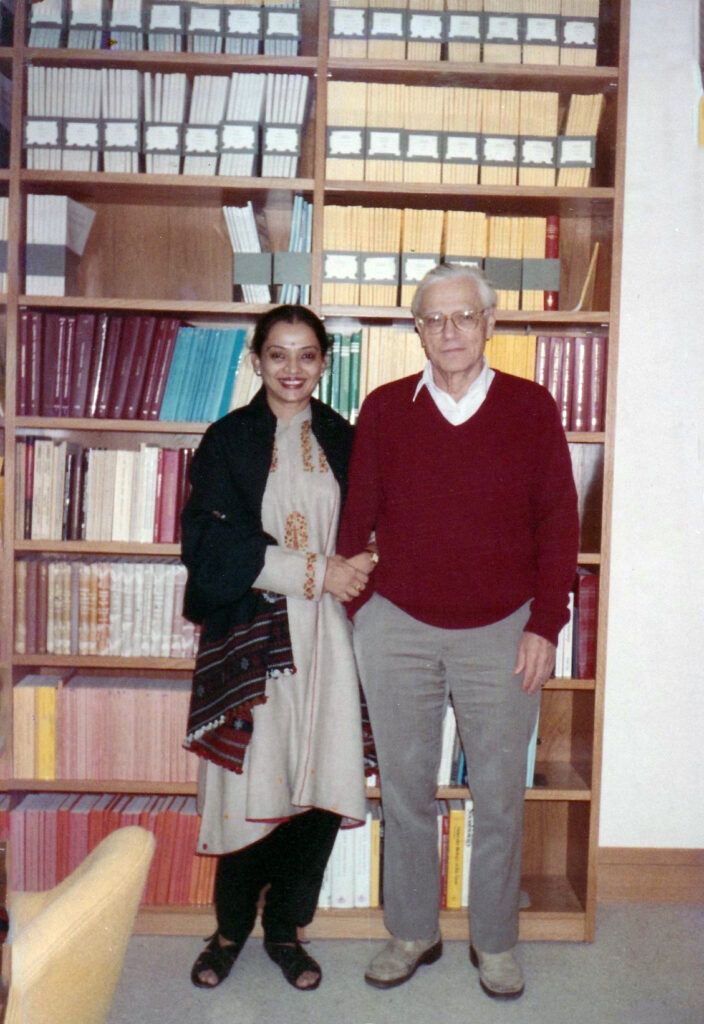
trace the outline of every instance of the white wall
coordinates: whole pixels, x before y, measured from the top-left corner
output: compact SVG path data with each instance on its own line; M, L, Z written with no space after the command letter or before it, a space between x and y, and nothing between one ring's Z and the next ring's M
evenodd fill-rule
M615 460L613 539L607 661L605 736L600 842L601 846L704 848L704 148L696 145L695 116L701 85L697 62L697 0L632 0L624 240Z

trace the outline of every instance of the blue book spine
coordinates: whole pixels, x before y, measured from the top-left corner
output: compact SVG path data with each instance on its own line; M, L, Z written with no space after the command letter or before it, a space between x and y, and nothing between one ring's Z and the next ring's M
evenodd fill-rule
M221 398L220 406L217 412L217 418L224 416L229 412L232 395L234 388L234 384L242 355L246 333L245 329L238 329L233 332L234 336L232 349L230 355L230 361L227 370L226 377Z
M179 328L159 414L159 421L174 421L177 417L177 401L181 388L190 346L189 328L183 326Z

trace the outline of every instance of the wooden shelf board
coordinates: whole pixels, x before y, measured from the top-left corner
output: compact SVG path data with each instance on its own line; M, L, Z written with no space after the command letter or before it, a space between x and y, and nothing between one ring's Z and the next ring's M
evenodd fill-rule
M600 553L579 553L578 560L579 565L600 565L601 561L601 557Z
M99 541L24 540L15 542L15 550L19 552L40 552L60 554L90 554L129 555L152 557L156 555L179 557L181 549L179 544L169 543L146 543L107 541Z
M520 940L580 941L585 939L585 913L567 880L560 877L538 878L530 877L522 880L522 886L530 895L532 907L519 913ZM319 910L310 926L305 929L308 939L331 939L382 940L389 937L383 922L383 911L378 908L356 908L345 910ZM135 926L135 934L203 936L212 931L216 924L211 906L185 907L151 906L141 908ZM468 941L468 914L466 909L440 911L440 924L444 941ZM252 936L259 939L262 935L261 926L258 921Z
M403 60L328 58L327 71L333 79L410 83L414 84L475 86L484 88L492 86L507 89L525 89L552 91L568 90L573 93L585 93L611 90L618 83L618 68L609 66L593 67L572 67L565 65L480 64L443 61L414 62Z
M498 326L507 325L522 325L526 332L543 327L557 328L571 326L592 325L607 328L612 315L606 311L576 311L564 310L548 311L498 310L496 321ZM322 315L329 318L338 317L350 317L365 320L382 320L407 321L411 324L414 319L409 309L401 307L322 305Z
M318 57L310 56L240 55L226 53L206 54L173 51L165 52L151 50L129 51L26 47L15 50L20 59L28 63L58 66L132 68L154 71L213 73L254 71L267 72L314 73L318 66ZM0 58L4 55L0 49ZM9 50L10 57L14 51Z
M39 664L49 667L112 669L141 670L193 671L194 659L146 658L111 656L54 655L41 653L15 654L12 659L13 666L35 666Z
M253 319L260 314L274 308L273 304L250 304L242 302L218 302L193 299L186 300L132 299L92 296L61 296L20 295L18 302L23 307L55 309L81 309L122 312L148 312L157 314L180 315L185 318L197 316L249 316Z
M265 198L272 193L312 193L314 185L312 178L276 178L175 175L29 170L19 171L20 185L24 192L62 194L68 191L73 199L84 202L105 200L112 204L127 203L153 206L163 204L197 206L210 206L227 205L231 199L241 199L243 194L250 197L260 195Z
M366 201L391 207L407 207L452 209L470 203L473 210L495 212L500 202L502 215L520 214L545 215L552 213L564 216L597 217L608 214L613 204L615 193L612 187L596 187L574 188L561 187L465 185L461 186L441 183L384 183L353 181L325 181L326 203L333 205L359 205Z
M105 779L65 779L47 780L25 779L11 779L0 782L0 791L21 792L73 792L106 793L196 795L197 784L193 782L164 782Z

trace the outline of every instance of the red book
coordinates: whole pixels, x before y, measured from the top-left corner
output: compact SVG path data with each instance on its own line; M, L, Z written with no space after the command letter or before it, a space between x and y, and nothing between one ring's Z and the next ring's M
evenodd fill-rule
M606 376L607 338L603 335L594 335L591 339L591 353L589 399L589 410L586 429L593 432L603 431L605 427L604 423Z
M42 364L42 376L40 410L40 415L51 417L61 415L61 406L62 384L61 376L65 363L65 351L68 333L68 315L61 313L46 313L41 360Z
M59 385L60 395L59 400L60 416L70 416L71 402L71 392L73 385L73 369L77 324L77 318L75 314L69 314L66 318L66 337L59 377Z
M57 858L56 862L57 880L62 881L69 873L69 849L70 815L72 807L79 799L79 794L69 792L64 798L57 812Z
M555 215L551 215L546 218L546 228L545 257L551 259L559 259L560 251L560 227L559 216ZM559 303L559 292L555 291L546 291L544 294L544 310L554 310L558 309Z
M130 371L122 417L131 420L138 419L139 413L141 396L145 381L145 376L149 362L153 345L157 321L156 316L142 316L137 343Z
M576 677L580 679L594 679L596 672L596 651L599 581L598 574L579 567L577 575L575 600L576 634L576 656L574 660L577 670Z
M106 347L104 365L97 398L96 416L100 418L106 418L110 415L109 404L110 394L112 390L116 366L119 355L121 338L123 326L123 316L110 315L107 330Z
M561 406L561 389L563 376L562 369L565 347L563 337L552 336L550 339L548 351L547 370L547 386L559 409Z
M162 477L161 492L157 523L157 542L164 543L171 543L175 542L176 527L179 479L179 451L175 449L162 449Z
M95 335L93 341L87 398L85 412L85 417L92 418L96 416L97 406L101 383L104 373L107 345L107 337L109 318L107 313L101 312L97 317Z
M170 363L175 338L179 323L177 319L166 317L160 317L157 321L150 352L145 371L143 385L138 408L138 419L156 419L165 384L164 365ZM161 390L161 395L157 397L157 390Z
M190 493L190 467L195 449L191 448L179 448L178 471L178 490L176 507L177 511L175 527L174 541L178 543L182 539L181 524L181 513Z
M83 313L77 315L72 370L72 377L68 415L75 418L81 418L85 416L88 391L90 368L93 340L95 332L96 318L95 313Z
M140 322L140 315L132 314L125 317L122 327L119 343L116 349L116 355L105 415L112 419L120 419L124 417L125 400L138 341Z
M146 418L153 420L158 420L163 399L180 324L179 320L175 318L167 318L163 351L156 365L156 377L153 394L147 412Z
M583 335L571 339L574 356L574 365L571 410L569 428L574 431L586 431L588 427L589 405L589 386L591 355L591 338Z
M29 364L29 353L30 319L32 315L27 309L21 309L19 314L18 331L16 377L16 415L21 416L28 415Z
M28 405L27 410L28 415L40 415L41 409L41 395L43 366L42 359L43 355L45 320L41 312L35 311L30 313L29 326L28 382L27 401Z
M26 606L28 610L26 628L26 652L31 654L37 652L37 617L35 613L38 599L38 562L34 559L28 559L27 564L26 595Z
M570 429L571 412L573 400L574 359L574 338L567 336L562 339L563 346L562 367L561 366L562 376L560 388L560 401L559 406L562 425L565 430Z

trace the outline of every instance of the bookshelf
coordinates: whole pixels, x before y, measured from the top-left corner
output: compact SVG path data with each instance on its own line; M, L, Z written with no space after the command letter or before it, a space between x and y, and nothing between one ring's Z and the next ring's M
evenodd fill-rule
M598 59L596 66L458 63L446 60L410 60L329 56L330 4L302 0L302 44L299 56L92 51L27 47L26 4L17 0L14 21L14 45L0 48L0 68L13 82L9 166L0 170L0 194L9 196L8 287L0 302L5 340L5 389L0 431L0 454L4 455L6 497L0 554L0 789L15 794L46 791L194 794L195 784L71 780L45 781L12 778L12 685L29 671L72 669L94 675L102 672L184 678L192 667L189 659L14 653L14 564L29 556L161 559L177 561L179 545L113 542L14 540L15 443L30 434L113 448L138 446L143 440L173 446L196 444L205 424L16 416L15 399L19 310L120 312L161 315L246 326L267 306L233 301L232 254L220 208L250 201L268 227L272 248L286 248L292 196L297 193L313 203L311 305L329 321L350 316L366 325L411 324L409 310L396 306L323 303L323 234L327 206L354 206L452 211L469 210L505 217L560 215L560 307L549 311L499 309L498 331L553 334L598 331L609 334L605 430L569 433L570 444L603 446L603 491L599 545L580 554L580 565L598 571L600 584L596 671L594 679L555 679L544 689L537 766L543 783L526 791L523 885L532 905L521 913L520 938L581 941L593 939L609 558L609 532L624 165L628 0L601 0ZM141 73L230 74L234 72L281 72L308 76L311 95L297 178L232 177L39 170L26 168L22 144L28 64L55 67L134 69ZM573 94L602 94L605 100L589 187L360 181L326 177L327 82L332 81L557 93L562 112ZM67 194L96 213L83 257L69 268L66 296L25 295L23 267L27 196L34 194ZM379 910L320 911L309 931L319 936L380 937L385 933ZM201 934L210 924L210 912L199 908L144 907L136 927L143 932ZM576 309L596 242L601 246L590 309ZM441 924L446 938L467 937L466 912L442 911ZM456 787L439 790L439 798L463 797L467 791Z

